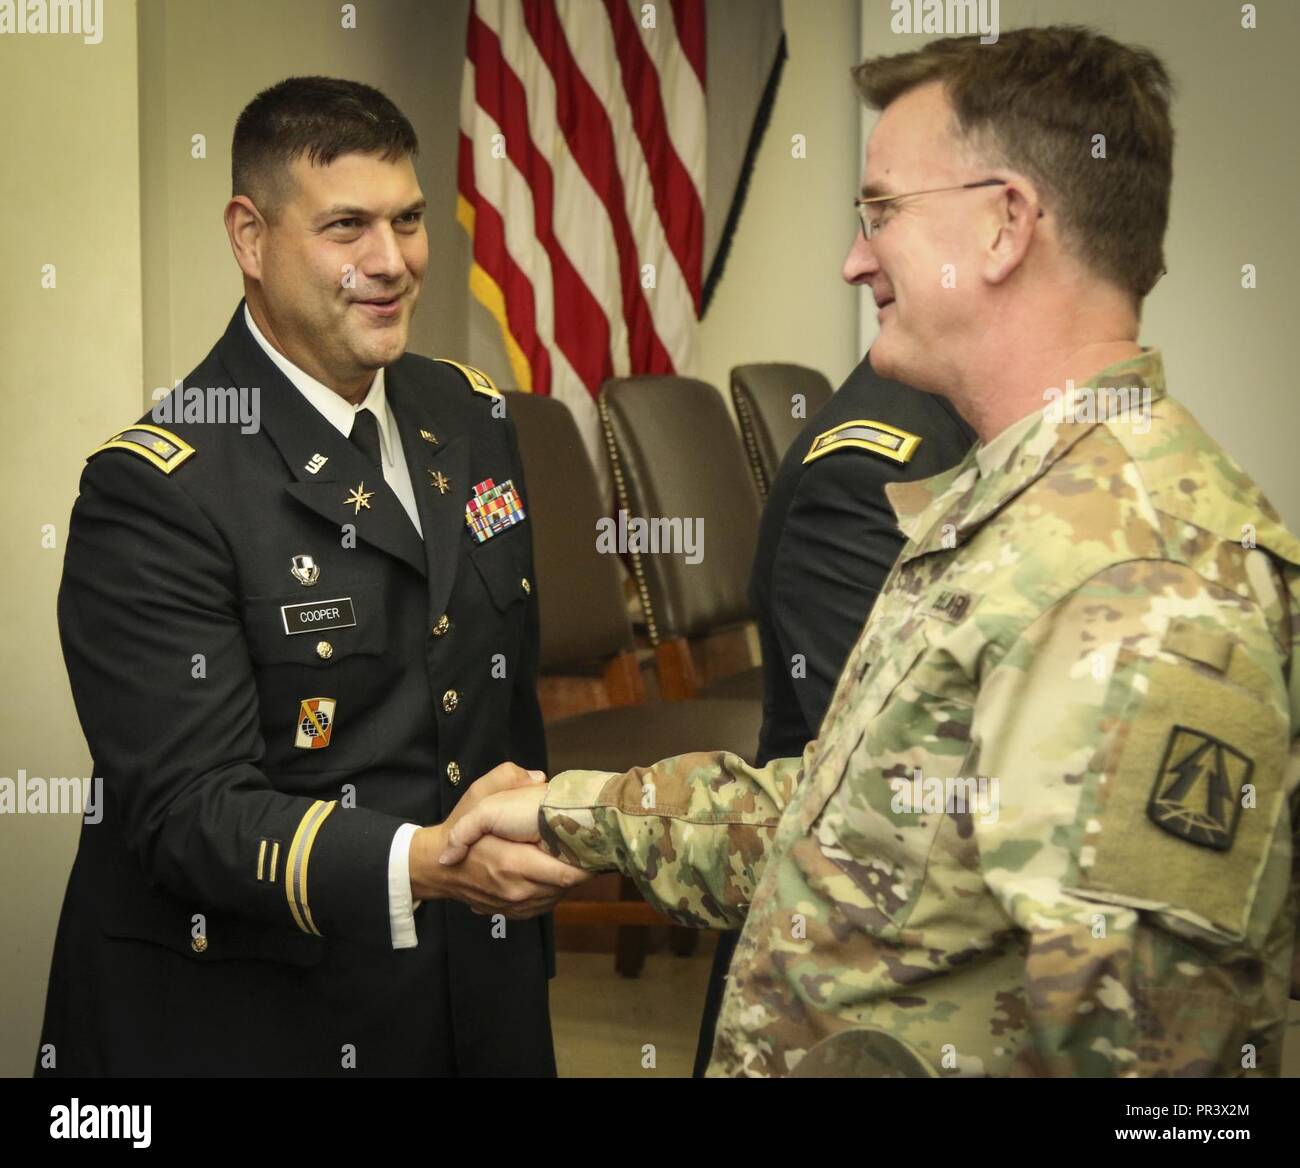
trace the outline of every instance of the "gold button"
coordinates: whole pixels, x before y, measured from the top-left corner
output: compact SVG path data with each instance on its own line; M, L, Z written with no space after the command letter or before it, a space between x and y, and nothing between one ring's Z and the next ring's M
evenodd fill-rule
M531 585L529 579L525 577L526 578L522 578L521 583L523 590L526 594L531 594Z
M442 704L444 711L449 714L455 710L458 706L459 698L457 691L452 689L445 692L442 699Z
M205 935L200 935L193 938L191 942L191 947L194 952L199 953L205 952L208 947L208 941Z
M334 651L331 643L324 639L316 644L316 651L319 657L323 659L328 659L332 657Z
M448 630L450 626L450 622L448 617L445 613L438 618L432 629L432 634L439 637L443 636Z
M447 777L452 785L459 785L461 774L460 768L457 762L453 760L447 764Z

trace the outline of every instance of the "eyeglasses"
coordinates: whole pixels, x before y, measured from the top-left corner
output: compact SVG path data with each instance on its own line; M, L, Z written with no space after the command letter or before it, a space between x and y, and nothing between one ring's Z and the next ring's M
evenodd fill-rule
M860 220L864 239L869 240L880 231L888 220L882 215L880 219L872 220L866 212L867 207L876 204L885 204L929 194L1007 185L1007 180L993 178L963 184L894 195L877 196L853 200ZM1040 208L1039 218L1044 214Z

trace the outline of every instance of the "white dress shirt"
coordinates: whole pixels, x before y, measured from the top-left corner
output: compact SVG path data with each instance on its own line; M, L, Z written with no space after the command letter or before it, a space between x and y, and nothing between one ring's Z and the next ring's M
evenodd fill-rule
M245 303L245 320L253 337L274 363L313 407L345 437L349 437L358 411L369 408L377 419L385 483L394 491L422 539L422 529L405 456L386 397L383 367L377 370L366 397L355 407L334 391L292 363L265 339ZM406 822L397 829L390 850L388 873L390 928L393 948L409 948L418 945L413 913L417 903L413 902L409 874L409 849L418 825Z

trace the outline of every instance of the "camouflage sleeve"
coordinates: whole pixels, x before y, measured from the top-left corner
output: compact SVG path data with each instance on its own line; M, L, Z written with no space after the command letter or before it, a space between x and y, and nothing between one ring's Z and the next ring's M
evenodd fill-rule
M972 728L974 766L996 786L995 810L975 822L985 881L1016 930L1025 969L1018 994L1003 994L992 1025L1018 1045L1015 1073L1065 1075L1227 1074L1276 1068L1284 1019L1276 1016L1290 970L1290 796L1298 777L1287 768L1290 727L1279 649L1257 607L1239 593L1209 583L1184 567L1152 560L1111 567L1042 615L990 669L980 688Z
M539 815L543 846L553 854L590 870L619 870L634 880L647 902L685 926L737 929L743 924L780 816L796 785L800 764L799 758L776 759L760 770L729 753L690 753L622 774L572 770L553 777Z

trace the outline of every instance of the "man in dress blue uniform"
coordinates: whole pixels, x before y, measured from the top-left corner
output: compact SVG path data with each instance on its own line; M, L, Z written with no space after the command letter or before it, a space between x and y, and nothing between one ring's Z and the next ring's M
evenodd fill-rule
M435 862L461 796L484 771L494 789L525 782L547 765L535 683L539 632L526 487L504 400L481 370L404 353L428 258L411 124L378 90L329 78L292 78L262 92L239 117L233 144L233 193L224 218L246 292L222 339L168 399L92 453L74 510L58 607L62 639L77 710L106 793L102 823L84 825L58 928L37 1071L41 1074L554 1074L546 982L554 967L548 908L581 874L530 846L490 842L460 874ZM231 423L214 414L231 401L255 407Z

